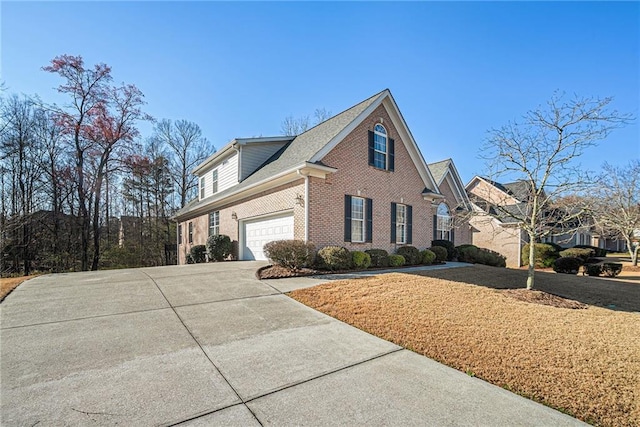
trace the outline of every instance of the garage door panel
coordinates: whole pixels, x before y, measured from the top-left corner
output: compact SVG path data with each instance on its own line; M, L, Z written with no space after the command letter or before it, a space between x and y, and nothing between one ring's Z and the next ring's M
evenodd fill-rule
M246 221L243 226L245 239L243 249L242 258L245 260L267 260L263 252L263 248L266 243L276 240L285 240L294 238L293 227L293 215L289 214L285 216L274 217L258 220Z

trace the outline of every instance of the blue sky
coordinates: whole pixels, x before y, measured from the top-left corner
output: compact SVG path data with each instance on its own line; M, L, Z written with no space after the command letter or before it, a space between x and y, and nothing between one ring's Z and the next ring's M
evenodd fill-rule
M390 88L427 162L453 157L464 182L483 172L483 161L477 157L488 130L506 123L545 102L556 89L585 96L614 96L614 108L639 116L640 3L636 2L356 2L344 3L322 2L1 2L1 77L10 92L38 94L47 102L63 102L54 89L61 81L39 69L59 54L83 55L86 64L108 63L116 82L134 83L146 94L147 112L156 118L186 119L199 123L206 137L219 148L234 137L279 135L282 120L287 116L311 115L316 108L326 108L335 114L386 88ZM640 156L640 130L637 123L617 131L581 159L584 168L598 169L605 160L618 165ZM142 126L143 135L150 135L150 126Z

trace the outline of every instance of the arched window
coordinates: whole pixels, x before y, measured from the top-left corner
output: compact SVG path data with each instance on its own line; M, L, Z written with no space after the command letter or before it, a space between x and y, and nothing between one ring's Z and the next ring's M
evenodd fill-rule
M387 169L387 132L385 128L380 124L376 124L374 128L374 167L381 169Z
M436 234L435 239L440 240L451 240L452 219L450 213L448 206L444 203L441 203L438 205L436 218L437 218L436 230Z

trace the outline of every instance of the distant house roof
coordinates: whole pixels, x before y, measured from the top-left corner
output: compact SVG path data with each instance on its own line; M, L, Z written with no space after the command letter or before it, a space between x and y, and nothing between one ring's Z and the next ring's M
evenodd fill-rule
M250 175L238 184L223 191L210 198L200 200L196 199L188 203L176 213L175 217L179 218L193 211L200 211L207 205L215 203L233 194L246 190L266 181L270 180L284 172L306 165L310 167L324 168L328 171L336 171L320 163L322 158L351 128L358 118L363 118L364 113L369 113L388 97L395 108L395 104L388 88L378 93L317 125L292 139L268 159ZM439 195L436 183L423 160L418 148L409 132L409 143L414 146L423 168L418 165L419 170L424 169L423 176L426 186L424 194ZM216 153L195 169L202 170L205 163L208 164L221 153ZM284 140L291 137L278 137L260 138L267 140ZM219 151L224 152L226 147L239 140L235 140ZM401 121L405 125L403 118L399 115Z

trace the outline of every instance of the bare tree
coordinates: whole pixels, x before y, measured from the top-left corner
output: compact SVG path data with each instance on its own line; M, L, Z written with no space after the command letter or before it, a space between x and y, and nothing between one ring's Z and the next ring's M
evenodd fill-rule
M0 158L2 162L3 186L4 191L2 209L3 222L7 217L11 219L11 226L3 225L3 231L10 231L13 237L14 247L14 260L22 259L24 275L30 274L32 257L31 245L32 231L30 216L41 202L39 189L41 182L41 176L40 159L42 155L42 145L35 135L34 129L37 118L37 112L29 98L13 95L3 102L2 114L3 122L0 144ZM5 182L5 174L9 176L10 184ZM5 203L7 198L9 202L8 207Z
M504 178L521 182L525 195L518 204L509 204L498 198L487 197L487 213L517 221L532 245L550 234L582 226L580 220L586 212L580 204L557 206L553 202L564 196L584 190L589 182L577 161L583 152L605 138L614 129L630 121L631 115L608 109L613 98L588 98L574 97L565 101L563 94L555 93L546 106L530 111L524 115L521 122L510 122L502 127L490 130L481 156L486 160L491 179L499 182ZM533 289L535 273L535 251L531 249L528 264L527 289Z
M332 114L331 113L330 111L323 107L324 108L316 108L314 112L314 115L315 123L318 124L330 118Z
M194 196L197 185L196 177L191 173L193 169L210 155L215 153L215 148L202 134L201 128L195 123L185 120L172 121L164 118L156 124L152 138L158 144L167 145L171 160L170 165L180 202L180 207L184 206L190 198Z
M308 130L310 123L309 116L304 116L297 118L292 117L294 116L288 116L281 122L281 131L284 135L289 136L295 136L300 134Z
M637 242L640 238L640 160L631 160L625 167L617 167L606 163L603 167L603 174L599 177L596 187L590 192L593 203L593 218L598 230L605 234L609 234L613 237L624 239L634 267L638 265L638 253L640 246Z
M323 108L318 108L314 111L313 118L314 118L313 125L308 115L295 118L291 115L286 117L281 124L281 131L283 135L290 136L295 136L305 132L313 126L317 125L331 117L331 112Z

